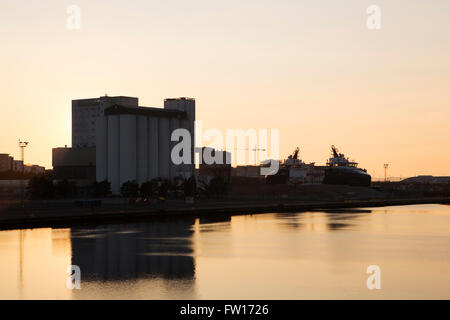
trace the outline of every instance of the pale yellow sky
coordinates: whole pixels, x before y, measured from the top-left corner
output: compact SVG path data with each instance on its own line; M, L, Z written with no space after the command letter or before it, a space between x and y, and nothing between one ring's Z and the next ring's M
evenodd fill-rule
M71 100L109 95L126 95L139 97L142 106L162 106L164 97L193 96L197 101L197 119L202 120L205 128L276 128L280 129L280 151L283 158L300 145L302 158L308 162L325 163L332 143L376 177L383 176L383 163L390 163L389 175L397 177L423 174L450 175L450 2L446 0L348 1L249 0L245 1L178 0L158 1L104 1L98 0L48 1L1 0L0 5L0 86L2 94L0 109L0 153L10 153L19 158L18 138L32 141L26 151L27 161L51 167L51 147L70 145ZM71 3L81 7L81 30L70 30L66 28L67 8ZM381 30L368 30L366 8L375 3L381 8Z

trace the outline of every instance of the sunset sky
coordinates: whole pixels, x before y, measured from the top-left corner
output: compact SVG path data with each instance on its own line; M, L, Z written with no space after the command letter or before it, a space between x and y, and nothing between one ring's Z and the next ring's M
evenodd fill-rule
M71 144L71 99L121 95L138 97L142 106L163 106L163 98L184 96L196 98L198 119L203 121L204 128L231 129L280 128L280 152L283 159L299 145L303 161L325 164L332 143L375 177L383 177L383 163L390 163L389 176L404 177L422 174L450 175L450 0L345 1L257 0L164 0L70 0L1 0L0 5L0 86L2 95L0 109L0 153L9 153L20 159L18 138L31 142L26 151L26 161L51 168L51 148ZM66 25L68 6L73 4L81 7L81 30L69 30ZM368 6L373 4L381 7L381 30L369 30L366 25Z

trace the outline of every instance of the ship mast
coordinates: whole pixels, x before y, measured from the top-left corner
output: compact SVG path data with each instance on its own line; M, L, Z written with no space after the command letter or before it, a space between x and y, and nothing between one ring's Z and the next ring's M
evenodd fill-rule
M337 158L339 157L338 150L333 144L331 147L333 155L333 157Z

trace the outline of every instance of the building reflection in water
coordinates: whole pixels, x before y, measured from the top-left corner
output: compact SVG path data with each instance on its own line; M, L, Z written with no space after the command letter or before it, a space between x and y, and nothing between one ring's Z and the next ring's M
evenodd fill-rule
M195 219L169 219L162 221L154 221L147 223L99 226L93 229L72 228L72 264L77 265L81 268L84 279L112 280L125 279L133 279L149 277L161 277L165 279L174 279L193 280L195 273L195 264L193 253L192 236Z
M362 209L356 209L348 208L346 209L340 209L326 210L322 211L325 212L329 221L328 226L329 230L338 230L347 228L353 225L354 221L351 220L355 220L368 214L372 213L372 210Z
M357 219L373 212L372 210L362 209L355 209L349 208L347 209L336 209L301 212L296 214L288 213L277 213L276 216L281 226L297 230L326 231L340 230L352 226L352 219L354 223Z
M229 214L228 216L224 215L215 215L210 217L204 216L199 218L199 232L203 233L206 232L229 231L231 227L231 222L232 218Z

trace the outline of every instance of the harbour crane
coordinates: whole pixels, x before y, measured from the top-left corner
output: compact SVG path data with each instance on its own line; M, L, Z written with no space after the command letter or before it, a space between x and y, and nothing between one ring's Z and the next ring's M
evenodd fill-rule
M266 151L266 149L264 148L260 148L257 146L253 147L255 148L238 148L235 150L242 150L253 151L255 153L254 157L255 161L255 165L257 165L257 152L260 151Z

